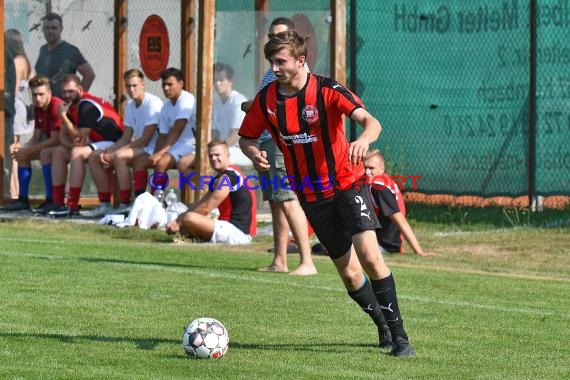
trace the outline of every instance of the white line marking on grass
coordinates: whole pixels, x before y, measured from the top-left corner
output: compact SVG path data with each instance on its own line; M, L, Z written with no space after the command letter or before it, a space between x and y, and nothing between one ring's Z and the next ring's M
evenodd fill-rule
M551 311L534 309L513 307L498 306L493 304L481 304L454 300L436 299L428 297L408 296L404 295L398 297L407 300L428 303L435 303L443 305L452 306L470 307L473 308L489 310L498 312L519 313L541 316L558 316L566 319L570 319L570 314L557 313Z
M113 245L113 246L120 245L132 246L133 245L149 245L164 244L160 243L151 241L146 242L140 241L128 241L106 240L87 240L89 241L81 240L61 240L33 239L11 238L3 238L2 241L9 242L31 243L46 244L55 244L59 245L66 244L78 244L102 246L106 246Z
M488 234L492 234L503 233L508 231L512 231L516 229L521 229L519 228L512 228L506 229L502 228L500 229L487 230L475 231L458 231L446 232L440 231L433 233L434 238L435 237L439 237L462 236L471 235Z
M2 241L9 242L14 242L35 243L39 243L44 244L42 243L50 244L54 243L61 244L69 243L70 241L59 240L31 239L11 238L3 238Z
M140 263L106 261L102 259L99 261L91 261L92 264L137 268L145 270L156 270L197 275L210 278L217 278L275 285L320 290L325 291L346 292L345 288L306 284L291 282L291 279L281 281L269 278L268 274L251 275L230 273L226 271L217 269L215 271L205 268L179 267L164 265ZM570 314L566 313L558 313L551 311L526 308L502 306L494 304L485 304L454 300L400 294L399 298L405 300L425 303L468 308L489 310L499 312L522 314L541 316L555 316L566 319L570 319ZM28 257L35 257L43 259L52 259L75 260L79 261L87 259L80 257L66 257L46 255L22 254ZM12 256L16 254L8 254Z
M338 287L333 287L295 283L287 281L277 281L266 278L261 278L257 276L243 275L238 275L216 270L215 272L208 269L186 268L174 268L170 267L166 268L162 266L154 264L146 264L118 263L112 262L107 264L123 266L145 267L149 269L172 270L178 272L190 272L196 275L201 275L211 278L219 278L270 284L277 285L283 285L302 288L340 292L346 292L346 289ZM551 311L526 308L510 307L505 307L492 304L489 305L473 303L462 301L449 300L415 296L399 295L399 298L412 301L450 306L468 307L472 308L489 310L498 312L519 313L542 316L558 316L566 319L570 319L570 314L560 314ZM261 277L267 274L260 274Z
M426 269L436 271L447 271L445 272L475 275L499 277L532 280L566 282L570 282L570 278L566 277L552 276L554 275L549 276L540 274L526 273L492 272L476 269L449 267L441 265L434 265L424 264L420 265L400 262L393 266L398 267L412 269L420 269L424 270Z

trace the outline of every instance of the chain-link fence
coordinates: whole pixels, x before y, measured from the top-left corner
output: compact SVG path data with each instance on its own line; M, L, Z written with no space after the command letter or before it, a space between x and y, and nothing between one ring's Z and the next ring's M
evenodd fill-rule
M472 196L488 199L495 196L526 197L533 183L537 194L548 196L570 196L570 149L566 143L570 136L570 48L569 44L570 6L568 0L537 0L537 35L536 94L537 126L535 140L529 138L529 92L532 69L529 58L531 38L530 8L531 0L398 0L393 2L347 0L347 62L349 86L362 98L368 109L383 123L384 131L376 146L385 154L391 174L417 179L406 181L404 188L424 194L443 194ZM90 92L111 101L115 99L113 55L114 0L5 0L5 28L17 28L22 33L28 58L34 66L41 45L46 43L41 28L41 18L49 11L61 14L64 21L63 38L78 47L95 70L96 76ZM257 89L255 46L257 42L255 2L247 0L217 0L216 4L215 61L230 63L235 71L234 88L250 99ZM308 60L313 72L330 76L330 42L331 2L327 0L270 2L270 10L261 16L267 28L272 19L278 16L296 17L299 23L306 21L314 42L312 55ZM170 46L168 66L181 67L181 2L177 0L132 0L127 2L128 66L140 68L139 39L144 21L152 14L160 16L167 26ZM41 196L44 190L40 175L35 175L30 194ZM147 79L147 90L162 97L160 82ZM83 195L95 194L93 186L87 180ZM567 198L557 198L556 205L565 204ZM533 156L536 166L528 166ZM5 195L9 179L5 176Z
M142 32L143 25L149 16L154 15L158 15L164 22L168 31L169 43L169 57L167 67L181 68L181 1L169 1L137 0L128 2L127 26L128 42L128 68L137 68L142 70L139 52L139 38ZM147 91L165 99L161 87L161 79L152 80L146 77L145 86Z
M109 101L114 102L115 92L113 85L114 69L114 0L5 0L4 14L5 24L5 29L16 29L21 33L25 50L32 67L36 64L41 46L46 43L42 30L42 19L48 12L55 12L62 16L63 22L62 38L68 42L78 47L82 54L94 69L96 77L89 91L93 94ZM44 193L40 162L33 161L34 174L30 188L30 196L41 198ZM5 197L9 196L8 189L10 181L8 173L11 166L8 150L6 155L4 177L4 193ZM83 194L90 196L96 195L96 189L88 175L83 188Z
M268 32L271 21L277 17L290 17L295 24L300 34L306 37L311 50L307 58L308 65L312 72L330 76L330 1L321 1L310 2L295 0L271 2L271 11L255 13L254 2L250 2L245 6L237 9L235 1L216 1L215 52L215 61L230 64L234 70L233 88L251 99L257 93L259 81L255 76L255 69L258 59L255 55L255 49L258 39L255 26L257 16L262 22L260 28L264 33ZM269 69L269 63L263 62L262 73ZM263 46L259 45L259 52L263 55Z
M568 104L570 100L570 53L569 38L570 12L568 0L537 0L536 26L537 34L536 94L537 98L536 150L532 150L532 131L529 127L530 81L531 76L530 51L531 41L530 0L437 0L382 2L381 1L349 1L349 35L354 32L350 52L354 54L355 90L363 99L368 107L381 121L385 129L377 145L389 161L392 174L422 177L416 181L414 190L427 194L471 195L486 198L495 196L524 197L529 193L529 180L535 183L537 193L543 195L570 195L570 116ZM536 170L528 172L532 167L533 156L536 163ZM407 191L415 184L407 180Z
M95 72L96 77L88 92L114 103L117 91L114 87L114 29L115 25L114 0L5 0L5 29L15 28L21 32L26 52L33 68L38 58L40 47L46 43L42 30L42 18L51 11L62 16L63 22L62 39L78 47ZM128 33L128 49L127 64L129 68L141 68L139 56L139 38L144 21L152 14L160 16L167 26L170 39L170 52L168 66L180 67L180 52L181 4L179 0L163 0L158 7L156 1L148 0L128 1L127 29ZM38 162L33 162L34 173L29 193L34 197L41 197L44 191L44 187L41 175L41 168ZM88 174L83 187L82 198L96 196L96 188ZM8 153L5 162L4 187L4 197L9 196L10 179L8 175L11 162ZM163 98L160 81L146 79L147 90Z

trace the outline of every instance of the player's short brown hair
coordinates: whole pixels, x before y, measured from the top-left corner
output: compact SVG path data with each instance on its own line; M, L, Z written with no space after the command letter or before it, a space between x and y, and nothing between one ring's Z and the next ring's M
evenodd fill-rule
M283 49L288 49L292 56L296 58L307 55L307 49L305 41L295 30L288 30L277 34L266 43L264 47L264 52L265 58L269 60L271 56Z
M173 77L178 81L184 81L184 77L182 71L177 68L171 67L162 71L160 75L162 81L164 81L171 77Z
M290 18L284 17L277 17L272 22L271 21L270 28L277 25L283 25L287 26L288 30L292 30L296 28L295 27L294 23Z
M379 149L375 149L368 151L368 152L365 157L365 161L374 157L378 157L381 161L382 163L384 162L384 158Z
M79 87L83 88L83 86L80 77L75 74L65 74L61 83L62 85L68 83L73 82Z
M49 78L47 76L39 74L30 79L28 83L29 83L29 87L32 89L37 88L42 86L46 86L49 90L51 90L51 86Z
M226 141L225 140L221 140L217 139L219 140L213 140L208 143L207 148L210 149L216 146L223 145L225 145L228 150L229 150L229 147Z
M52 12L45 15L42 19L44 21L52 21L56 20L59 22L60 26L63 26L63 22L62 18L59 14L55 13Z
M143 72L140 70L135 68L127 70L124 74L123 77L123 78L125 81L133 77L137 77L141 79L142 81L145 78Z
M234 76L234 71L231 65L230 65L226 63L215 63L214 66L214 72L219 72L223 71L226 73L228 81L232 81Z

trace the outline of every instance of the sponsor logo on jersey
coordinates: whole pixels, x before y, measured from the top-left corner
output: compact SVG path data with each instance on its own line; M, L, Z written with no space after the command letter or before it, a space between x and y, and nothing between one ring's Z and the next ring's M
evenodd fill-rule
M306 105L303 109L301 113L303 120L311 124L316 122L319 120L319 116L317 107L313 105Z
M292 135L282 136L286 144L290 145L291 144L307 144L315 142L319 141L318 140L316 135L312 135L305 132L300 134Z

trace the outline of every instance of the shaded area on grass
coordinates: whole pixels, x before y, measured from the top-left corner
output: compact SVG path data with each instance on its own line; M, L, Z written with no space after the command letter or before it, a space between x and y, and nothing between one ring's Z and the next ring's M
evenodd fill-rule
M124 265L147 266L154 266L170 268L177 268L188 269L193 268L212 269L212 265L179 264L162 262L146 261L140 261L124 260L112 259L92 258L76 257L75 260L94 263L100 263L117 264ZM230 266L221 266L217 264L215 265L216 270L229 270L227 271L244 270L257 271L256 269L250 268L238 268L234 265Z
M232 349L263 350L286 351L330 352L346 353L347 343L343 342L325 342L291 343L243 343L232 341L231 340L230 345ZM386 349L380 349L377 342L373 343L368 343L350 342L350 348L357 348L355 347L366 348L375 347L382 351ZM388 354L391 351L384 351Z
M0 337L15 338L52 339L68 344L75 344L82 340L105 343L129 343L135 345L138 349L147 350L153 350L157 348L159 344L167 344L182 345L182 340L155 338L141 338L117 337L94 335L71 335L55 333L31 333L14 332L10 333L0 333ZM345 352L346 348L346 343L340 342L321 342L299 343L243 343L231 341L229 346L233 349L260 350L287 351L296 351ZM359 347L364 348L377 347L377 343L366 343L352 342L350 347Z
M86 340L105 343L130 343L134 345L139 349L148 350L153 350L157 348L158 344L162 343L171 344L181 344L181 340L154 338L140 338L118 337L114 337L95 335L71 335L52 333L18 333L15 332L11 333L0 333L0 336L4 337L27 338L32 338L51 339L58 340L64 343L74 344L81 340Z

